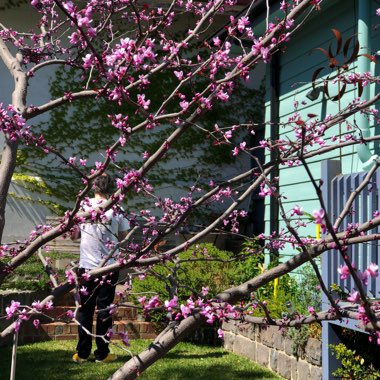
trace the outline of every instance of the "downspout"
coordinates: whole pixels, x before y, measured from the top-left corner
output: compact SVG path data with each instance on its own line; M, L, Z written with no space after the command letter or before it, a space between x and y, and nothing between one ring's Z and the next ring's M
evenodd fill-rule
M279 139L279 107L280 85L280 52L276 52L272 57L270 68L270 102L271 140L275 141ZM277 199L273 195L270 199L270 233L275 231L278 232L279 228L279 205ZM271 172L270 179L272 181L279 176L279 170L278 166ZM271 162L278 158L276 151L271 151ZM271 252L271 257L278 257L278 251Z
M357 26L358 32L358 40L360 48L360 54L371 54L371 43L370 39L371 21L371 0L357 0L358 8L358 22ZM362 165L363 170L367 171L371 168L378 156L378 155L372 153L367 144L362 144L357 147L357 153ZM365 114L360 113L357 117L357 124L362 134L362 138L368 138L371 134L369 120ZM371 62L366 56L359 56L357 63L359 73L370 72L371 70ZM361 99L364 101L370 100L370 86L368 85L364 87Z

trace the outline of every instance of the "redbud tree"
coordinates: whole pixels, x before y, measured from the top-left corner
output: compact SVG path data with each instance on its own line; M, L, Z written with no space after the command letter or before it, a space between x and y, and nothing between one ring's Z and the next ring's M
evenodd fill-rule
M263 35L256 35L250 15L253 0L243 12L229 17L229 22L221 32L212 36L209 31L218 15L234 13L235 0L220 0L199 2L174 0L162 8L132 0L98 1L32 0L30 6L39 16L38 28L31 33L22 33L0 24L0 56L14 80L12 104L0 104L0 127L5 140L0 167L0 238L5 224L5 207L11 179L16 169L19 149L37 149L63 164L77 180L77 189L72 195L71 205L60 219L58 226L38 225L23 242L13 245L3 243L0 248L0 283L55 238L69 235L79 223L102 222L104 211L111 208L126 215L131 221L131 229L123 241L109 248L109 255L99 267L85 274L86 278L100 277L123 268L134 270L143 277L157 266L180 261L182 252L213 231L223 230L223 234L241 234L239 223L246 212L240 207L255 192L263 197L273 197L279 206L279 216L285 223L285 229L246 239L261 242L231 259L199 254L185 259L190 262L228 261L229 265L244 265L245 260L280 252L288 243L294 248L294 255L285 261L260 272L247 281L213 295L208 294L208 283L190 291L186 302L179 301L177 291L182 286L177 278L165 299L156 296L140 298L143 311L166 311L170 322L147 349L124 364L111 379L133 379L199 326L228 320L283 327L293 327L329 320L355 319L371 338L380 340L379 305L366 295L365 286L369 279L378 276L377 263L371 263L368 268L356 268L346 253L349 246L377 240L380 236L371 232L380 222L379 213L346 230L341 227L361 189L368 184L380 163L375 161L364 183L353 194L334 221L327 212L320 184L312 176L308 163L309 159L352 145L364 144L379 137L354 136L326 140L329 132L353 115L363 113L376 120L376 110L372 107L380 95L365 100L355 99L346 107L322 120L313 115L303 117L296 111L286 124L294 133L294 139L263 140L255 146L250 138L260 123L256 120L245 120L233 125L216 124L206 128L200 127L200 121L221 104L227 108L259 63L270 63L273 55L280 50L286 54L286 45L313 13L318 12L323 5L322 0L289 0L280 2L281 17L267 23ZM178 200L158 196L150 181L150 174L160 162L178 150L173 150L195 129L216 146L227 146L231 156L247 155L254 163L253 167L222 181L211 177L193 184ZM84 157L71 156L69 146L54 147L32 119L80 102L86 105L86 99L107 103L111 111L104 115L115 139L102 147L102 159L91 166ZM307 314L294 313L281 318L273 318L265 298L257 296L256 292L274 280L290 273L309 261L330 304L328 308L319 312L310 307ZM83 291L80 278L74 268L66 272L66 278L59 282L52 276L52 291L44 300L37 300L30 305L21 305L16 299L6 308L4 317L11 322L0 334L2 339L17 332L21 324L33 323L37 329L39 316L54 307L54 300L72 290L76 293ZM320 203L318 210L304 210L297 204L288 212L281 203L286 195L278 192L278 178L272 178L279 165L302 165L309 175ZM28 104L28 91L37 72L51 66L71 68L77 83L44 104ZM342 279L351 277L354 285L347 296L352 308L343 308L323 281L315 258L332 253L342 256L344 263L338 269ZM90 195L94 180L108 170L116 171L115 192L101 207L85 212L80 207ZM214 206L217 211L190 239L170 249L165 248L165 239L188 225L198 210ZM136 141L154 131L159 138L152 151L146 151L132 168L126 158ZM378 80L371 73L342 72L331 81L364 87ZM119 207L131 193L152 200L152 208L142 210ZM160 101L151 102L152 83L158 83L163 76L170 77L172 85L155 95ZM303 227L310 223L322 225L323 238L317 239L304 235ZM264 164L257 158L260 150L270 150L271 156ZM189 15L186 25L178 25L178 16ZM75 312L67 315L68 321L77 319ZM232 44L240 48L238 54L232 53ZM87 134L92 135L91 126L84 125ZM110 314L116 313L116 306L110 306ZM119 337L128 344L127 334ZM116 263L107 262L115 257ZM174 25L178 33L172 33Z

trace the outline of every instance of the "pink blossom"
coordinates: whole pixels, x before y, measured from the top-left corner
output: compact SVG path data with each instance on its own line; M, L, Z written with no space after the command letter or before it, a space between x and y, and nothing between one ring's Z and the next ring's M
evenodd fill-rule
M146 300L146 296L141 296L143 297L138 297L137 301L138 299L138 301L142 306L143 307L144 307Z
M130 346L128 334L125 332L119 332L119 335L124 345L129 346Z
M183 73L183 71L174 71L174 73L178 80L182 80L184 76Z
M323 209L319 209L321 210L315 210L313 211L313 215L317 224L324 224L325 213Z
M304 215L303 208L297 205L294 207L293 208L291 212L291 216L297 215L300 216Z
M79 290L79 291L82 295L86 296L90 293L86 290L88 289L84 286L82 286Z
M207 287L202 287L202 292L201 292L204 297L208 294L209 290L209 288Z
M118 310L118 308L116 304L110 304L109 309L109 313L110 315L117 314Z
M174 296L173 299L169 300L170 301L166 300L164 304L168 311L172 311L172 309L177 307L178 305L177 300L178 302L178 297L176 296Z
M75 318L74 317L74 312L72 310L68 310L66 313L66 316L71 319Z
M114 332L112 328L109 328L106 334L106 336L108 339L112 339L112 338L114 334Z
M352 290L350 294L347 298L347 301L354 303L357 303L359 301L360 297L359 292L354 290Z
M338 269L337 270L340 275L340 279L344 280L347 279L350 274L349 269L347 265L340 265Z
M224 137L227 139L230 139L232 136L232 132L233 131L229 130L224 133Z
M380 9L379 7L376 11L376 15L379 16L380 16Z
M313 315L317 314L316 313L314 307L310 306L308 306L308 309L307 307L309 313Z
M150 100L145 100L145 94L138 94L137 97L137 102L142 108L146 110L148 109L151 102Z
M32 304L32 306L35 310L40 311L42 310L42 306L40 301L38 300L39 301L34 301Z
M160 306L161 302L160 304L159 296L157 295L153 296L148 302L148 303L147 307L151 309L151 308L155 308L159 306Z
M221 43L221 41L219 37L214 37L213 40L214 46L219 47L220 47Z
M15 323L15 332L18 332L20 329L21 324L21 320L18 319Z
M183 111L186 111L188 109L189 105L189 103L185 100L184 100L179 103L179 104Z
M245 29L247 25L248 26L250 23L250 22L248 17L242 17L238 20L237 24L237 28L241 34Z
M367 270L366 270L362 272L358 271L357 276L358 274L359 279L360 279L366 287L368 284L368 280L369 274Z
M370 263L370 264L366 271L367 271L369 276L374 278L378 276L378 265L377 265L374 263Z
M223 330L219 328L217 331L218 337L222 339L224 338L224 334Z
M67 280L69 284L74 284L75 282L75 278L73 274L70 270L67 270L65 273Z
M50 310L54 308L53 303L54 302L50 300L46 302L44 306L46 310Z
M262 187L260 193L259 191L259 196L265 197L266 196L271 196L273 194L272 190L268 187Z
M20 302L14 301L12 299L11 304L11 305L5 309L7 315L6 319L10 319L18 310L18 309L20 306Z
M233 155L233 156L237 156L239 152L239 148L237 147L235 147L232 152Z
M40 323L39 319L34 319L33 322L34 327L37 329L39 328L40 324Z

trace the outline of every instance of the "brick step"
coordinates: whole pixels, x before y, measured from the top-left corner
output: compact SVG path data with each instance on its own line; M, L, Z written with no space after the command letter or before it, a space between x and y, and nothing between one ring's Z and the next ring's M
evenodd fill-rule
M132 321L137 320L138 312L136 308L132 306L118 306L117 311L118 312L113 315L113 319L118 321L123 320L128 320ZM55 319L60 318L64 318L68 310L75 312L75 306L57 306L53 309L45 312L48 316ZM94 317L96 318L96 313Z
M20 330L20 339L23 343L50 340L66 340L77 339L78 335L78 325L75 323L53 322L51 323L42 323L38 329L34 328L31 323L22 323ZM115 334L115 338L118 339L118 333L123 332L127 332L130 339L154 339L157 335L151 323L150 322L138 321L122 320L122 321L113 321L113 329ZM93 330L95 332L95 322Z
M73 306L75 305L74 296L74 290L73 290L69 292L56 299L54 303L54 306ZM118 293L122 293L125 289L126 288L122 285L117 285L116 288L116 292L114 300L114 303L118 304L119 303L128 303L125 298L121 298L118 294Z

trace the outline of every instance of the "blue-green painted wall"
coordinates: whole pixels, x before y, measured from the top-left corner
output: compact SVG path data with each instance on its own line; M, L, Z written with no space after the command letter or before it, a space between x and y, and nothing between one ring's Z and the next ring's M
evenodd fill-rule
M344 40L357 32L357 0L324 0L321 11L311 19L292 37L280 59L280 105L279 110L280 122L286 122L289 116L294 113L294 100L299 103L298 111L305 117L310 113L319 115L319 118L323 118L328 114L334 114L350 102L356 94L352 88L348 90L339 103L328 100L323 100L322 93L316 101L307 100L306 94L311 88L311 79L314 71L320 67L327 67L323 72L326 76L329 72L326 56L315 48L319 47L328 48L329 44L335 42L331 29L341 30ZM280 167L280 193L287 197L283 201L286 210L290 210L296 204L303 207L304 211L311 213L319 207L313 187L306 172L303 167ZM341 152L337 151L313 158L308 161L312 174L318 181L320 177L320 160L325 159L341 159L343 174L362 171L362 165L357 156L355 147L346 147ZM375 10L380 6L372 0L372 16L371 41L373 50L380 49L380 28L375 28L376 24L380 24L380 18L375 16ZM294 139L294 134L290 127L278 127L281 138ZM268 77L266 112L266 120L270 120L270 98L269 79ZM267 198L265 217L266 233L269 233L269 221L270 217L269 198ZM302 235L315 236L315 225L312 224L302 230ZM327 136L339 135L339 126L335 126L333 131L328 132ZM294 250L289 246L282 254L289 255L294 254ZM373 64L372 68L374 73L379 74L379 68ZM372 133L379 132L379 127L372 126ZM371 151L378 150L378 146L370 144ZM270 139L270 126L266 130L266 137ZM342 125L340 133L346 133L346 128ZM374 87L371 90L372 94L379 89ZM280 229L285 225L280 221ZM269 151L266 157L269 161Z

